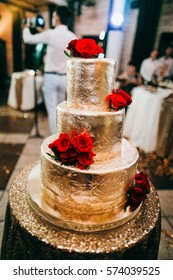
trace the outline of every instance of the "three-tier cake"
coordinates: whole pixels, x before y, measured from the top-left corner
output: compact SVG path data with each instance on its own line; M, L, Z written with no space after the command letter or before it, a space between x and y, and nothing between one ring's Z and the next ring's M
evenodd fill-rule
M65 227L80 230L96 230L114 227L123 223L134 216L139 207L134 207L135 211L129 210L127 200L129 191L134 184L137 169L138 153L136 148L132 147L128 141L122 138L122 129L125 112L121 96L119 101L120 105L116 108L110 106L109 97L114 85L116 68L116 62L110 59L102 58L87 58L75 57L69 59L67 63L67 100L57 106L57 133L45 139L41 147L41 208L49 217L53 217L53 222ZM115 90L112 94L116 94ZM113 95L113 99L117 96Z

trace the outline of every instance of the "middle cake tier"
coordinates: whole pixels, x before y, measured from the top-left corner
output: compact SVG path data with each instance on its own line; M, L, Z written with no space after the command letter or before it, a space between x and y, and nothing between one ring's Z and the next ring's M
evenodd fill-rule
M58 136L62 133L66 133L70 134L74 132L78 134L79 133L87 132L92 137L94 145L94 149L93 150L96 155L94 158L95 161L104 161L109 160L121 154L122 138L122 126L124 118L124 109L116 111L104 112L90 111L74 109L68 106L66 101L57 106L57 132Z

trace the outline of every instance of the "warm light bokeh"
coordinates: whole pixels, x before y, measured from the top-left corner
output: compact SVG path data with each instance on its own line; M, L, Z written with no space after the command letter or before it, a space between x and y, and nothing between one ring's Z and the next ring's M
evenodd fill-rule
M6 47L7 65L7 70L8 74L11 74L12 72L13 66L13 62L12 55L13 57L12 50L12 13L10 9L9 9L7 5L0 3L0 17L1 15L0 22L0 39L5 41L6 43Z

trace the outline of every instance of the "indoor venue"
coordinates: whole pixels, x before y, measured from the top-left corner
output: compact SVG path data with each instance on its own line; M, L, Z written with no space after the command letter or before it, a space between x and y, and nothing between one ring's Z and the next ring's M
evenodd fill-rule
M87 260L173 260L173 15L173 0L4 0L0 1L0 247L2 260L54 260L58 259Z

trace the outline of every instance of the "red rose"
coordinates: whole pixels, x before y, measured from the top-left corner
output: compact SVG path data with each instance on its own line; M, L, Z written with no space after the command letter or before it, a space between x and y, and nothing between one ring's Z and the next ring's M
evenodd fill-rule
M80 135L76 135L74 138L73 144L75 149L79 152L87 152L93 148L93 143L92 138L85 133L84 133Z
M104 53L104 50L96 44L96 41L92 39L79 39L76 44L75 48L78 53L80 53L81 57L88 58L95 57L99 55L97 54Z
M71 138L68 133L67 135L66 133L61 133L58 139L48 145L48 147L52 150L55 155L56 156L53 156L48 153L48 155L55 159L55 160L59 160L60 162L68 164L69 163L78 164L79 169L84 169L85 167L89 165L93 162L93 158L95 155L92 150L93 146L93 142L91 137L85 133L78 135L77 135L73 130ZM73 138L73 143L72 141Z
M70 54L74 57L78 57L81 55L77 52L76 47L76 45L78 40L76 38L75 40L71 40L68 44L67 49L70 50Z
M93 163L93 157L96 155L91 151L87 151L89 152L82 153L79 155L77 159L78 163L78 168L82 169L82 170L86 167Z
M134 187L132 191L131 197L131 201L130 205L133 206L138 206L141 202L142 201L146 198L146 195L144 191L139 187Z
M106 99L106 100L111 108L119 110L117 109L124 107L128 106L127 105L127 103L126 99L123 98L120 94L116 94L112 93L113 94L109 94Z
M47 146L51 149L55 150L55 149L59 151L60 152L66 152L68 149L72 147L72 143L71 139L69 135L65 133L61 133L58 139L57 139L52 143L51 143Z
M141 172L137 174L136 174L135 178L136 184L137 185L141 187L144 191L148 191L150 190L150 186L149 182L147 178L147 175L142 172Z
M112 93L116 94L120 94L127 102L127 105L130 105L132 103L132 99L130 95L128 93L121 89L117 89L117 90L113 89L112 92Z
M69 50L71 50L75 49L75 47L77 43L78 40L76 39L72 40L68 43L67 49Z
M129 189L127 195L127 205L130 205L130 208L132 211L136 209L140 203L142 201L146 199L148 193L149 195L150 191L150 186L149 182L147 178L147 175L142 172L141 172L135 175L135 183L132 188Z
M48 146L50 149L55 148L56 148L58 144L57 145L58 139L56 139L56 140L48 145Z
M75 149L73 147L71 148L65 152L64 153L60 153L60 158L63 163L69 163L73 162L77 159L77 155L78 155Z
M57 149L58 143L58 139L56 139L56 140L48 145L48 147L52 150L56 157L59 157L59 150Z

